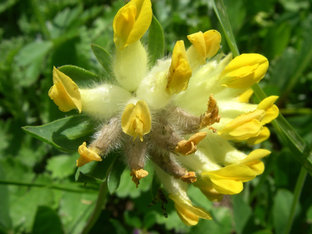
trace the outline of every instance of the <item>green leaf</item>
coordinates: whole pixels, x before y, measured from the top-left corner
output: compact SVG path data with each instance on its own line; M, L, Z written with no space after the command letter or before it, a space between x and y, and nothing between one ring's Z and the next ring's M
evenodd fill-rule
M121 222L116 219L109 219L109 222L114 226L115 230L114 229L115 233L120 234L126 234L128 233L126 229L123 226Z
M81 182L101 182L105 181L105 180L111 171L111 170L116 159L120 157L118 153L114 152L111 152L110 154L103 159L103 161L99 162L91 162L81 167L79 167L76 173L75 180Z
M149 29L148 40L148 53L149 51L151 65L155 64L156 60L164 56L164 32L161 25L158 21L154 15Z
M48 41L36 41L29 44L28 44L21 49L15 58L16 64L18 66L19 70L18 76L19 80L19 84L22 86L29 86L33 84L37 79L39 76L43 62L44 59L47 53L49 52L53 45L52 42Z
M309 209L308 209L306 214L307 218L307 222L311 224L312 222L312 206L310 206Z
M234 219L237 233L243 233L244 228L248 221L252 213L251 209L248 204L244 201L243 196L244 195L240 194L232 197L234 213Z
M55 211L49 207L45 206L39 206L36 214L32 232L34 234L39 234L43 233L48 234L59 234L64 233L61 222L59 217Z
M118 157L114 162L110 171L107 178L107 184L109 193L112 194L116 191L120 183L121 175L123 171L125 168L125 164L119 160L118 161Z
M85 86L85 87L95 82L99 82L100 80L100 78L95 74L83 68L77 66L71 65L65 65L58 68L61 71L71 78L72 80L76 82L78 86Z
M142 224L141 225L141 221L140 218L132 214L131 216L127 210L125 213L124 211L124 217L126 224L135 228L140 228Z
M43 125L37 126L26 126L22 128L26 132L40 140L50 144L63 151L72 152L76 151L79 145L85 141L94 133L95 129L94 121L91 121L87 116L81 115L74 115L57 120Z
M225 37L230 49L233 54L234 57L240 54L236 43L235 37L234 37L230 21L226 12L224 4L222 0L212 0L212 5L214 9L216 15L219 21L224 32Z
M98 61L103 67L105 70L109 75L112 74L111 65L112 67L112 57L104 48L99 45L95 44L92 44L91 46L92 50Z
M280 188L274 198L273 209L273 222L276 234L284 233L287 225L287 223L291 208L291 204L293 199L293 194L287 190L281 189Z
M1 206L0 213L0 231L1 233L1 229L6 230L8 230L12 225L11 217L10 216L9 201L9 197L8 186L4 185L0 185L0 198L1 196L0 203L0 208ZM1 163L0 166L0 178L1 180L5 180L4 172L2 170Z
M74 173L75 169L75 162L77 158L78 157L74 157L74 155L70 156L66 155L62 155L54 157L53 157L49 159L47 165L46 169L51 172L52 172L52 178L61 179L65 178L70 175Z
M83 229L96 203L97 194L71 193L64 193L60 202L59 215L60 213L62 218L61 220L63 224L66 233L71 233L75 234L82 233L82 229Z

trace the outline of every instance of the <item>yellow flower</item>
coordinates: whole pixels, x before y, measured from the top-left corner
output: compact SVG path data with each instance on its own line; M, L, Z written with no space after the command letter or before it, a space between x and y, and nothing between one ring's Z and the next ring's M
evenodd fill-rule
M148 52L139 40L149 27L152 15L150 0L132 0L117 12L113 24L116 49L112 65L114 76L116 80L115 84L101 83L86 87L78 87L72 79L57 69L53 69L53 84L48 95L62 111L78 110L103 123L87 146L85 142L77 148L80 155L76 166L82 166L91 161L101 161L104 156L117 147L122 147L125 155L125 160L130 169L133 182L138 186L141 179L149 176L149 172L144 169L146 160L151 160L164 188L173 202L180 218L187 225L196 225L199 219L211 219L210 215L201 208L193 206L187 195L187 188L191 184L197 187L212 201L221 200L224 194L235 194L242 191L244 183L263 173L264 165L261 159L269 154L269 150L257 149L247 154L235 148L234 142L244 142L248 144L257 144L267 139L271 133L266 125L278 116L279 110L274 103L278 97L271 96L256 104L247 103L252 93L251 86L263 78L268 68L268 61L264 56L257 54L243 54L233 59L231 54L224 57L216 54L220 48L221 36L216 30L195 33L187 36L192 45L185 50L184 41L177 41L171 57L162 58L150 69Z
M149 27L151 23L152 17L151 0L132 0L119 10L116 15L113 22L114 36L114 40L116 47L122 49L128 46L128 45L137 41L142 37Z

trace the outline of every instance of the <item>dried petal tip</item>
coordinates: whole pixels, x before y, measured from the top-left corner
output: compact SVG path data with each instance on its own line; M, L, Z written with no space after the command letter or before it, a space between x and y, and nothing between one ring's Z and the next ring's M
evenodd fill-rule
M132 176L132 180L136 185L137 188L139 184L139 180L147 176L148 174L148 172L146 170L142 169L137 169L139 170L132 169L132 172L131 170L130 176Z
M114 40L115 44L118 49L122 49L128 46L128 45L137 41L142 37L149 27L151 23L152 19L152 15L151 0L132 0L119 10L116 15L113 22L114 36Z
M188 172L183 176L180 178L181 180L187 183L194 183L198 180L197 179L195 172L191 171Z
M173 51L171 64L169 69L167 86L166 89L167 91L170 95L178 93L184 90L188 87L188 83L190 78L192 74L192 72L191 68L187 59L184 43L181 39L180 41L177 41L174 47Z
M143 136L151 131L151 117L149 109L147 105L144 101L140 100L135 105L131 103L127 105L122 115L121 119L121 123L123 132L130 136L131 136L135 139L139 136L141 141L143 141Z
M234 58L225 68L221 75L221 82L226 86L232 88L242 88L240 89L248 88L262 79L266 73L269 65L267 58L259 54L249 53L251 54L242 54Z
M82 109L82 105L80 93L79 89L76 83L68 76L54 67L53 70L53 82L54 84L50 89L48 93L49 96L59 108L61 111L65 112L69 111L73 109L78 109L79 113L80 113Z
M207 111L200 117L200 128L203 128L211 125L215 123L220 121L220 116L218 115L219 111L216 101L213 97L212 94L209 98Z
M79 146L78 151L78 152L80 155L79 159L76 162L77 167L80 167L92 161L102 161L102 159L98 154L98 150L95 148L89 148L86 146L86 142L83 142L83 144Z
M198 132L190 137L189 140L183 140L179 142L178 143L175 149L176 151L176 152L180 153L184 155L188 155L193 153L197 150L197 146L201 140L205 138L207 134L206 132Z

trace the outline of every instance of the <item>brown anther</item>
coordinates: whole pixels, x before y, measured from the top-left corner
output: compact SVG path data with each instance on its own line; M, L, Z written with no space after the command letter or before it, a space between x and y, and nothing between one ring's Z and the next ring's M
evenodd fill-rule
M130 172L130 176L132 176L132 180L136 185L137 189L138 188L139 182L139 180L147 176L148 174L148 172L146 170L142 169L137 169L139 170L132 169L131 174Z
M197 178L195 172L191 171L188 172L183 176L180 178L181 180L187 183L193 183L197 181Z
M217 130L213 127L210 127L207 129L212 130L213 133L216 133Z
M215 123L220 121L220 116L218 115L219 111L216 101L213 97L214 96L210 95L208 103L208 107L206 112L200 116L200 129L211 125Z
M203 139L206 137L207 133L205 132L200 132L196 133L189 138L189 140L183 140L179 142L178 143L175 149L175 151L184 155L188 155L193 153L196 152L198 143Z

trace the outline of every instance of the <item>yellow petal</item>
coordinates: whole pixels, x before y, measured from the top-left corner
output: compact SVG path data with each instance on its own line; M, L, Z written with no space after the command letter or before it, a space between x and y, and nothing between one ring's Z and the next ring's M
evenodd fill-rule
M244 114L241 115L237 117L224 126L218 133L220 135L227 139L240 141L247 140L251 138L254 138L259 136L263 128L263 125L260 120L264 114L264 110L258 110Z
M49 96L59 108L61 111L66 112L76 108L77 108L80 114L82 107L80 93L79 89L77 85L72 79L56 68L54 66L53 71L53 82L54 84L50 89L48 94Z
M121 8L117 13L115 17L113 22L114 36L114 41L117 48L122 49L128 46L128 45L137 41L142 37L149 27L151 23L152 18L152 14L151 1L149 0L132 0Z
M243 103L248 103L251 96L252 96L253 92L253 90L251 89L247 89L246 91L239 96L239 101Z
M269 96L261 101L258 105L258 109L264 110L266 112L261 120L261 121L263 125L270 122L276 118L277 118L279 114L279 110L277 106L273 104L275 103L275 102L278 98L278 96Z
M259 160L267 156L271 153L269 150L263 149L258 149L254 150L248 154L248 156L244 159L240 161L240 163L244 163L244 164L248 165L248 163L250 163L256 160Z
M227 194L229 195L236 194L240 193L243 189L243 183L240 181L233 180L229 179L216 175L214 176L210 174L209 176L214 188L216 189L216 191L222 194Z
M214 171L207 172L210 177L211 181L212 179L227 180L232 180L244 182L251 180L257 175L249 166L242 164L232 164L227 166L226 166L218 170Z
M146 103L142 100L139 100L135 105L133 104L128 104L125 109L122 115L121 119L121 123L123 132L133 137L134 139L139 136L141 141L143 141L143 136L151 131L151 117L149 109Z
M197 224L199 220L199 218L210 220L212 219L209 213L198 207L193 206L191 202L192 201L187 200L181 196L177 195L170 194L168 197L174 201L176 210L177 210L179 216L184 223L189 226L192 226Z
M231 88L248 88L255 83L259 82L264 76L268 68L269 64L267 59L263 56L259 54L255 54L249 53L251 54L242 54L234 58L225 68L220 77L223 84L224 85Z
M247 143L252 144L258 144L268 139L270 135L270 132L268 128L267 127L263 127L260 132L258 136L250 138L247 141Z
M245 140L249 138L254 136L258 136L262 128L262 125L260 121L256 119L253 119L243 124L239 126L238 126L228 133L229 135L237 140Z
M78 151L78 152L80 155L79 159L76 161L77 167L80 167L92 161L102 161L102 159L98 154L97 150L95 149L88 148L86 145L86 142L83 142L83 144L79 146Z
M195 48L197 52L201 55L202 59L202 63L204 63L206 58L210 58L214 56L218 51L220 47L221 37L220 33L218 31L214 30L210 30L203 33L200 31L196 33L191 34L187 36L188 40L190 41Z
M206 187L204 186L200 187L199 187L202 193L210 200L214 202L220 202L223 198L223 194L219 193L216 189L211 186L212 187L208 186Z
M166 89L169 94L175 94L180 92L186 89L188 85L189 80L192 74L191 68L187 59L184 43L181 39L180 41L177 41L173 50L172 58L171 63L169 70L168 77L168 81Z

